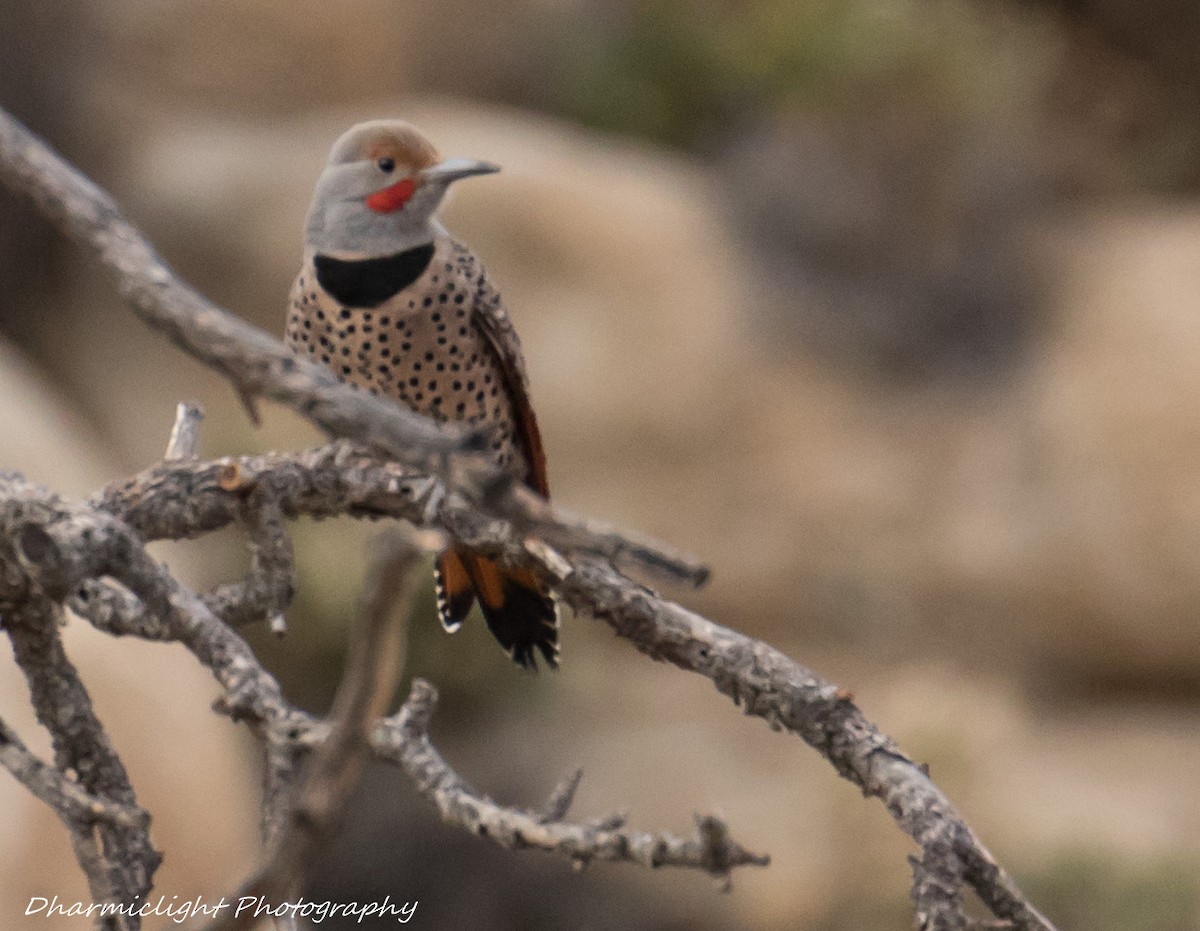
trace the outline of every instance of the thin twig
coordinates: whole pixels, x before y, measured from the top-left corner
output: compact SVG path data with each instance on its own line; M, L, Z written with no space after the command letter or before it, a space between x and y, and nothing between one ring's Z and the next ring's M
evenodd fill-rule
M187 460L199 458L199 425L205 415L203 409L199 404L182 402L177 405L176 418L163 459L167 461Z
M403 640L414 589L414 571L421 553L402 533L386 533L378 542L359 617L351 636L348 663L333 704L331 728L310 759L294 799L287 800L278 834L272 838L272 853L262 867L240 887L233 899L262 898L276 905L297 893L338 826L346 800L357 783L371 751L370 735L375 722L391 702L403 665ZM206 931L233 931L254 926L251 913L224 912L206 926ZM286 743L285 734L274 738Z
M562 799L553 797L542 812L525 812L501 806L468 786L448 765L428 739L428 726L437 704L437 692L427 681L416 679L401 712L381 724L376 749L401 765L422 794L436 806L443 820L511 849L538 848L562 855L581 867L593 861L629 862L652 868L668 865L702 870L724 881L732 868L748 865L767 866L770 858L750 852L729 837L724 823L710 815L699 818L696 838L681 838L666 832L646 833L604 824L572 824L546 815L547 811L562 805Z

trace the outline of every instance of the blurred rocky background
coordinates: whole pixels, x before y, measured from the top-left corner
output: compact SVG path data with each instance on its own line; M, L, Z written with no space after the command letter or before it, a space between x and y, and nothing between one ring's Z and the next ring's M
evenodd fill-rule
M720 621L768 640L851 688L868 713L922 760L1043 909L1065 929L1200 929L1200 112L1200 14L1182 0L647 0L481 0L39 1L0 0L0 100L107 186L186 279L263 328L279 332L310 190L332 140L356 119L401 115L424 127L445 153L497 160L505 172L457 190L446 221L487 259L521 330L559 502L702 553L715 568L709 589L677 596ZM434 736L467 778L504 801L536 805L572 765L586 768L577 814L628 809L636 824L687 830L693 809L721 809L744 842L773 853L770 869L739 875L729 895L698 877L599 866L581 874L541 854L510 854L443 828L394 772L372 772L314 890L321 898L418 898L421 928L884 929L909 926L907 844L888 818L799 743L746 720L701 681L649 662L585 617L566 621L562 670L529 678L512 667L476 622L451 639L437 628L428 591L411 628L411 669L444 691ZM132 321L102 276L20 204L0 194L0 464L77 495L159 457L179 398L204 403L206 454L314 443L309 427L276 410L254 431L224 384ZM207 707L213 691L182 650L108 641L71 624L71 644L149 808L166 858L158 890L181 898L227 891L255 858L255 748ZM287 639L254 638L295 701L321 711L334 688L370 528L329 522L299 526L300 591ZM9 781L0 780L0 913L12 916L33 895L84 895L54 820ZM165 552L198 585L241 572L245 552L235 536ZM33 739L16 673L4 662L0 711Z

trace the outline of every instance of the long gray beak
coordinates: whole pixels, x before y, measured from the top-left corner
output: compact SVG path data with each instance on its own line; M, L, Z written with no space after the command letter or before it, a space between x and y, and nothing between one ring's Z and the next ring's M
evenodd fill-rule
M491 163L461 158L459 159L448 159L421 171L419 176L425 181L432 182L449 183L470 176L494 173L500 170L499 166Z

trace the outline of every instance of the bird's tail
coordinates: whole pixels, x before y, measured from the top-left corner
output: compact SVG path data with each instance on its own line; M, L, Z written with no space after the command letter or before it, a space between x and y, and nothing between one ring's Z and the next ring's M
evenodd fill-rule
M536 649L551 668L556 667L558 654L558 617L555 602L546 588L527 570L504 570L492 560L458 549L443 551L437 560L435 572L439 616L444 627L449 631L458 630L477 597L489 629L515 662L525 668L536 669Z

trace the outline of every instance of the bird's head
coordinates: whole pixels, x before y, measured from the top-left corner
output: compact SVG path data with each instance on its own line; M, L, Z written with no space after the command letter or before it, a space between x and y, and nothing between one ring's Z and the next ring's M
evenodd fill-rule
M461 178L498 171L498 165L466 159L441 160L434 146L415 128L401 120L378 120L355 125L335 142L326 166L318 179L306 226L306 243L317 252L349 258L388 255L432 242L437 229L434 215L450 184Z

